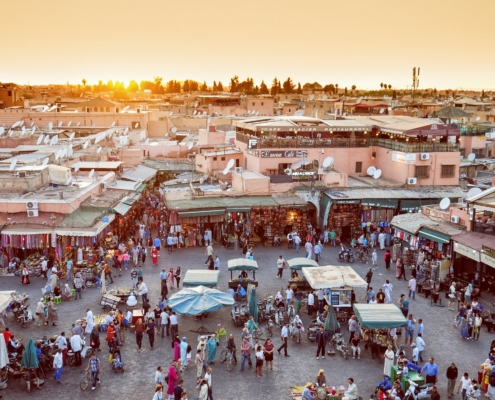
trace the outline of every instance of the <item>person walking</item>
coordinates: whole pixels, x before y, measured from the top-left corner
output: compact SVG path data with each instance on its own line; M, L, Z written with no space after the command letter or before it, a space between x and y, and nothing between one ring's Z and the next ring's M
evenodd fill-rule
M175 271L175 272L174 276L176 281L176 286L178 290L180 288L181 272L181 268L182 267L178 266Z
M282 278L283 272L284 267L285 269L285 261L282 255L280 255L278 260L277 261L277 265L278 271L277 276L278 278Z
M170 316L169 315L170 327L170 333L173 338L175 338L176 335L178 335L178 318L175 312L173 310Z
M350 334L349 343L350 343L352 339L359 330L359 324L356 316L354 315L353 314L349 320L348 327Z
M470 380L469 375L466 371L461 378L457 389L457 394L459 394L462 387L462 400L467 400L467 392L468 392L471 385L471 378Z
M312 259L313 247L313 246L310 241L307 241L304 247L305 247L306 253L306 258L308 259Z
M372 268L369 268L365 276L365 279L367 283L367 290L369 289L373 274Z
M321 241L318 241L317 245L316 243L313 249L315 256L315 261L318 262L320 261L321 254L322 252L322 248Z
M293 233L294 242L296 253L297 255L299 252L301 242L301 240L300 236L296 233L294 235Z
M413 276L411 276L411 278L409 281L408 288L409 286L409 293L408 297L411 298L411 296L414 301L415 299L416 289L417 281L416 283L416 278Z
M168 371L168 386L167 390L168 398L169 400L173 400L174 398L174 389L178 380L178 376L176 371L177 361L174 360Z
M311 316L312 316L314 305L314 300L315 302L314 295L311 291L310 291L308 295L307 302L308 315Z
M390 270L390 265L392 257L391 251L387 249L384 255L384 257L385 265L387 270Z
M263 349L266 365L266 370L270 364L271 370L273 370L273 354L275 346L273 344L270 338L267 338L264 345L263 344Z
M385 295L385 302L387 303L391 303L392 301L391 297L391 293L393 289L393 286L388 279L386 282L383 286Z
M448 382L448 386L447 390L448 398L450 398L454 396L455 385L457 381L458 374L458 370L455 363L453 363L448 367L446 371L446 375Z
M423 362L423 360L422 355L425 348L425 342L423 338L421 333L418 333L417 337L415 342L418 350L418 355L420 363L421 362Z
M51 297L48 303L48 309L47 324L52 323L52 326L56 326L56 322L58 322L58 317L57 310L58 310L55 306L52 298Z
M169 336L169 329L170 325L169 320L169 315L165 308L163 310L160 315L161 325L161 337L164 338L164 335L166 329L166 335Z
M143 337L143 333L145 332L146 328L141 318L140 318L135 325L135 329L136 341L138 347L138 351L141 352L142 341Z
M96 353L92 353L88 365L86 369L86 371L90 370L91 372L92 384L92 390L96 390L96 383L100 384L101 383L99 378L100 370L100 362L98 358L96 357Z
M82 278L81 273L78 272L74 280L74 287L76 291L76 295L75 298L77 301L77 298L82 299L81 295L82 289L84 285L84 282Z
M277 350L279 354L281 354L281 350L284 349L284 353L285 357L290 357L287 352L288 341L288 337L289 329L288 331L289 326L289 322L287 321L281 331L281 334L282 344Z
M212 378L212 368L210 367L208 367L205 374L204 378L206 381L208 385L208 400L213 400L212 389L212 381L211 376Z
M155 337L156 327L154 320L154 318L149 318L146 324L146 332L148 336L151 350L153 350Z
M81 337L74 332L72 332L72 336L70 340L71 346L72 351L74 352L75 360L74 366L80 366L82 365L82 361L81 354L83 343Z
M420 376L425 370L426 372L425 382L426 384L430 383L435 384L438 380L438 368L437 364L434 363L434 358L430 358L428 363L426 363L423 367L420 372Z
M372 262L372 266L373 270L376 270L378 268L377 261L378 256L377 255L376 249L373 249L372 256L371 255Z
M219 340L217 339L215 334L213 334L207 342L206 349L207 347L207 358L206 363L209 364L213 364L216 356L217 347L219 346Z
M409 301L410 300L406 299L405 294L401 294L399 301L399 303L398 301L402 313L406 319L408 317L409 309Z
M320 351L321 353L322 359L324 359L325 353L325 348L328 341L328 332L325 331L323 326L320 325L319 330L316 334L316 340L317 346L316 359L319 359Z
M198 347L197 352L195 359L195 364L197 368L197 375L196 373L197 383L201 377L203 369L204 361L204 356L203 352L201 348L199 348Z
M63 364L62 349L58 348L56 353L54 357L53 362L54 376L58 384L62 384L61 378L63 370Z
M256 358L256 369L257 377L260 377L264 375L262 373L263 365L265 357L264 353L262 349L263 349L261 345L258 345L256 349L256 354L255 352Z

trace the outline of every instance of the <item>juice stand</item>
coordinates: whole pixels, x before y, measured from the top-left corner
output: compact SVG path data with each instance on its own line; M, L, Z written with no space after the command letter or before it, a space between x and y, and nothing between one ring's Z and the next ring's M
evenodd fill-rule
M319 266L317 262L313 260L301 257L286 260L287 265L290 269L291 276L288 283L294 291L297 288L298 291L308 292L312 290L310 285L303 274L300 272L304 268L311 268ZM296 272L298 276L294 276Z
M236 290L239 284L247 291L248 283L256 287L258 286L258 282L257 282L255 277L255 273L258 268L257 261L244 258L240 258L236 259L228 260L228 269L231 274L231 278L228 284L230 289ZM245 278L233 277L233 271L251 271L253 274L252 280L248 277Z

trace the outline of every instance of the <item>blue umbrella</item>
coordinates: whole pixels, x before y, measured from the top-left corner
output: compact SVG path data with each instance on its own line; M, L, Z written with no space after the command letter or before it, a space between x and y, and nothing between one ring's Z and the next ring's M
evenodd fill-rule
M198 315L218 310L225 306L231 305L235 302L231 295L215 289L212 289L202 286L185 288L171 296L167 301L167 305L176 313L182 315Z
M39 363L34 342L32 338L30 338L24 351L23 356L21 361L21 365L23 368L32 369L38 368Z

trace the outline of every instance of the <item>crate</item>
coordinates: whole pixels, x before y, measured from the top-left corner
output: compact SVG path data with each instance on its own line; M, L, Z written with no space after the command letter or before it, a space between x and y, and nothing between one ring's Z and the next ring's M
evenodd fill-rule
M106 294L101 297L100 305L105 309L107 309L116 310L118 305L120 301L119 297L107 294Z

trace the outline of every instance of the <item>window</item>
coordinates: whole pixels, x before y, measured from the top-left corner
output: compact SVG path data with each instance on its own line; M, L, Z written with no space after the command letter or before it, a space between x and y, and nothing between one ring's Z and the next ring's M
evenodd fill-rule
M110 112L110 108L108 107L106 107L106 112Z
M420 179L424 179L429 178L429 166L427 165L425 166L416 166L415 169L415 177Z
M288 112L291 112L292 111L290 107L288 110Z
M442 165L441 168L441 178L445 178L454 177L455 175L455 165Z
M261 106L264 106L264 102L261 102Z
M362 162L356 162L355 172L357 173L361 173L362 171Z
M8 92L8 96L11 97L12 95L12 91L9 90Z
M96 107L94 107L94 111L97 112L98 112L98 108Z
M221 157L221 161L225 161L226 157Z
M213 161L217 161L217 157L213 157Z
M255 102L252 102L252 106L255 106Z

